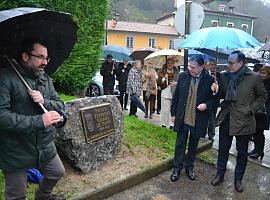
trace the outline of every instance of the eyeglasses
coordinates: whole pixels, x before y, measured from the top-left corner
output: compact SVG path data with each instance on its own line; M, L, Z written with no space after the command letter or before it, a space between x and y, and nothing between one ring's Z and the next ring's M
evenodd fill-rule
M238 62L234 62L228 61L227 64L232 65L237 63Z
M49 57L45 57L45 56L38 54L40 55L31 54L33 53L28 53L29 55L37 58L43 61L45 61L46 60L48 64L50 62L50 58Z

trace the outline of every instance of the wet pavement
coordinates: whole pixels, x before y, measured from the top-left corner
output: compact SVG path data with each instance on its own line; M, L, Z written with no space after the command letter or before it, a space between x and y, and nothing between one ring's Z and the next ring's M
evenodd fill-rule
M213 187L210 183L211 179L214 175L215 171L215 167L211 165L197 161L194 171L198 178L193 182L187 179L183 171L180 178L175 184L170 181L170 171L161 174L139 185L112 196L105 200L256 200L265 200L270 199L270 182L269 169L260 166L254 163L249 163L246 172L243 182L244 189L244 193L238 193L234 190L233 179L234 175L233 170L235 164L232 156L228 164L228 169L226 173L224 182L219 186Z
M234 177L234 171L236 155L235 138L230 151L231 154L228 163L228 169L226 173L224 183L216 187L214 187L209 183L214 176L216 171L215 166L204 163L200 161L196 161L194 171L198 178L193 182L187 179L187 178L183 171L178 182L174 183L170 182L170 177L171 171L168 171L157 176L141 184L117 194L107 199L108 200L176 200L180 199L205 200L224 200L222 199L231 200L270 200L270 175L269 171L270 163L270 131L265 131L266 140L265 151L265 155L262 161L258 160L249 159L245 175L243 180L244 192L240 193L235 192L233 183ZM159 117L161 115L154 114L152 119L144 118L144 114L140 111L136 114L142 119L146 121L160 126ZM218 129L217 127L212 151L210 152L215 152L213 157L216 161L217 156L218 142ZM253 144L251 142L248 149L253 150Z
M250 162L253 162L261 165L265 167L270 168L270 131L268 130L267 130L263 133L265 133L265 139L266 137L265 143L264 156L262 160L258 159L249 159ZM142 111L138 110L137 114L139 117L139 118L144 120L150 123L157 124L155 125L161 126L160 123L160 115L156 114L157 113L153 114L153 118L152 119L148 118L144 118L144 114ZM214 140L213 147L214 149L218 149L218 141L219 129L217 128L216 127ZM232 145L230 151L231 154L236 155L237 155L235 137L234 137ZM249 145L249 150L250 152L253 148L253 142L250 142ZM128 114L128 111L125 111L126 114ZM270 197L269 198L270 200Z

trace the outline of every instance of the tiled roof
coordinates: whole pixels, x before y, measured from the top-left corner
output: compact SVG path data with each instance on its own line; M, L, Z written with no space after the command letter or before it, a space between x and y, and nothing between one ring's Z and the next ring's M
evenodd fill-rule
M118 31L129 32L148 33L157 34L168 35L177 36L178 34L175 28L175 27L167 25L162 25L146 23L134 22L123 21L119 21L117 22L115 27L112 27L112 20L109 20L108 23L108 30L111 31Z

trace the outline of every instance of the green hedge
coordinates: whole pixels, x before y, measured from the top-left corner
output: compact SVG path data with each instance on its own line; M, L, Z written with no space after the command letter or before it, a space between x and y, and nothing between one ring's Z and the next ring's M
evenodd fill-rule
M53 78L57 90L66 94L76 94L88 86L94 73L99 70L100 64L101 47L104 40L104 26L108 5L107 0L57 0L18 0L14 1L0 1L0 9L2 10L17 7L29 6L34 7L42 7L51 10L67 12L71 14L74 20L79 25L78 36L78 40L69 59L53 74Z

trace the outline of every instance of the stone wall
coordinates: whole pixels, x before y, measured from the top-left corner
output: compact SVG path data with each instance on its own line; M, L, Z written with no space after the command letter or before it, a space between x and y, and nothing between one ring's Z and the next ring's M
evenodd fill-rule
M77 99L66 103L66 111L68 114L68 120L65 126L61 129L57 129L56 140L56 145L60 155L63 154L69 161L74 168L79 171L84 172L88 172L91 170L95 169L103 164L108 160L112 159L116 153L120 150L121 141L123 133L123 115L121 107L118 99L114 96L111 95L105 96L86 98ZM114 133L92 142L87 143L83 127L81 115L80 110L85 108L94 106L98 106L104 103L110 103L111 105L113 120L115 129Z

